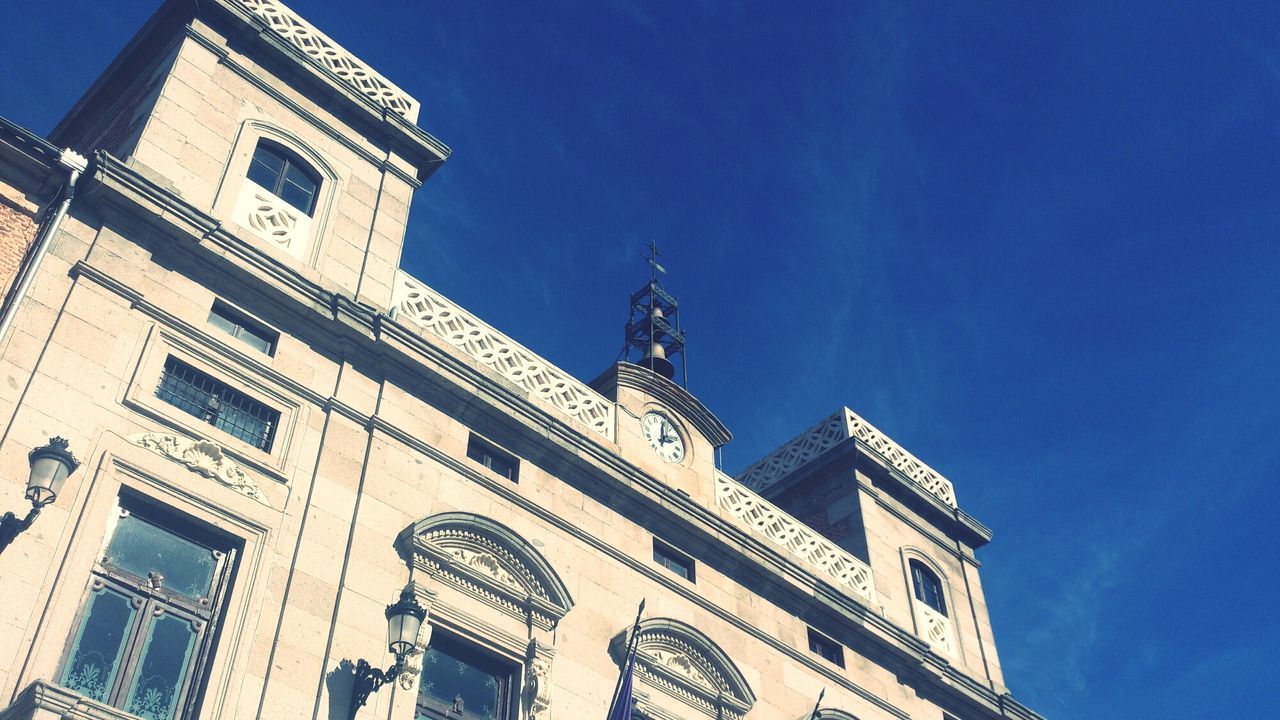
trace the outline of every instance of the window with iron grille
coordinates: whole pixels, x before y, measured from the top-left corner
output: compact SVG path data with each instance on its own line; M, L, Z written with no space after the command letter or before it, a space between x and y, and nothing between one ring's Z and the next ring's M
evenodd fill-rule
M158 398L264 451L270 451L280 416L278 412L173 356L168 356L164 366L164 372L156 392Z

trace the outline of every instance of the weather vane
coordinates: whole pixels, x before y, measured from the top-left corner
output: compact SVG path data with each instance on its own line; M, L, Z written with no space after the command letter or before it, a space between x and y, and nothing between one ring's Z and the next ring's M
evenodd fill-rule
M646 260L651 267L651 280L656 279L656 273L666 273L665 268L656 261L660 254L656 245L656 241L650 240L647 245L650 254Z

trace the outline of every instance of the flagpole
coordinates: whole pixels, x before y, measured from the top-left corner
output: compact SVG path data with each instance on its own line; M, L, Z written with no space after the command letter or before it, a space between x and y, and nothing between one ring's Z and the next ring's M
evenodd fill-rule
M639 627L646 600L642 599L638 608L636 618L633 624L628 640L622 668L615 685L608 713L607 718L612 716L624 678L633 655L638 638Z
M821 689L821 690L816 703L810 717L810 720L818 720L818 716L822 700L825 694L825 687Z

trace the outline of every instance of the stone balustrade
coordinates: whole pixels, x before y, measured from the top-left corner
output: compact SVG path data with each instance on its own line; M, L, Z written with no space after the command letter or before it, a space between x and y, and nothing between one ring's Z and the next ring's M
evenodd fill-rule
M824 453L850 438L856 438L913 482L951 507L957 507L953 484L847 407L841 410L786 443L737 475L738 481L757 491L763 491Z
M832 581L837 588L847 591L871 608L878 607L871 568L862 561L803 523L783 511L727 475L717 471L715 481L715 493L718 505L755 535L762 536L773 544L781 547L794 559Z
M403 271L398 271L393 296L393 305L400 320L410 322L444 340L473 358L594 431L609 439L613 437L615 408L613 403L583 383L493 328L426 285Z
M366 97L400 115L412 123L416 123L421 108L417 101L380 74L374 71L337 43L278 0L239 0L240 4L266 23L269 28L325 69Z

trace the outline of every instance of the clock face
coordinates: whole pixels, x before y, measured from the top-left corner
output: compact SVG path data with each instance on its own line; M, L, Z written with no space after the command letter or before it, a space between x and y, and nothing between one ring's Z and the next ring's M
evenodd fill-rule
M661 414L650 412L642 417L642 431L645 438L661 459L668 463L680 462L683 458L685 453L684 442L673 423Z

